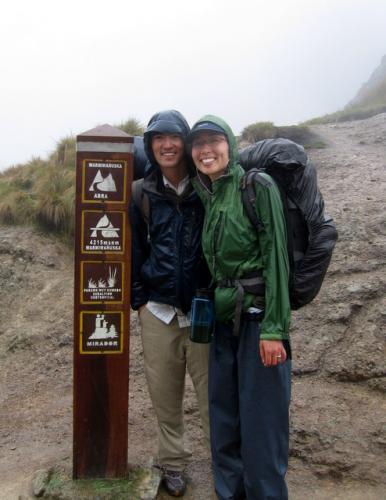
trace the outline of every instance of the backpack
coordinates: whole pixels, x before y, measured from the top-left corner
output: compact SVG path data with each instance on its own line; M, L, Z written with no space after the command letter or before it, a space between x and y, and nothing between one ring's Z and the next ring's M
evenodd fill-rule
M150 205L149 198L147 194L143 192L143 184L144 180L143 178L136 180L132 183L132 200L135 205L140 211L147 225L149 223L150 211Z
M311 302L316 296L320 289L331 259L333 250L338 237L334 221L324 213L324 203L322 195L317 186L317 177L315 168L308 159L303 147L289 140L280 138L260 141L240 151L240 163L246 171L240 183L242 201L246 212L251 222L257 231L261 230L262 225L257 216L255 209L255 183L268 184L272 183L261 172L269 174L278 187L281 195L287 231L287 246L290 268L289 293L291 308L295 310Z
M143 183L145 179L141 178L136 180L132 182L132 200L135 206L139 209L142 216L147 227L147 241L150 242L150 229L149 225L150 215L150 201L148 196L143 190Z

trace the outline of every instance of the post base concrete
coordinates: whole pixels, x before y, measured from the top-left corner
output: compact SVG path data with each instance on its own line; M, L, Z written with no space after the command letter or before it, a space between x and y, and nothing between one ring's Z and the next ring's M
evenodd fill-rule
M28 494L19 495L19 500L30 500L39 498L49 500L155 500L161 480L161 474L160 470L149 465L150 466L135 467L131 468L125 478L115 479L108 479L104 478L96 479L83 479L73 480L69 472L63 469L53 467L49 469L41 470L36 471L30 482Z

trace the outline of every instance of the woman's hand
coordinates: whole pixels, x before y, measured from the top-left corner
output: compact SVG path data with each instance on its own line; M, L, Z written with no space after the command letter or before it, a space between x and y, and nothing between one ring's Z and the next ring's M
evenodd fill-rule
M260 340L259 345L260 355L263 365L267 367L275 366L286 361L287 355L285 349L281 340Z

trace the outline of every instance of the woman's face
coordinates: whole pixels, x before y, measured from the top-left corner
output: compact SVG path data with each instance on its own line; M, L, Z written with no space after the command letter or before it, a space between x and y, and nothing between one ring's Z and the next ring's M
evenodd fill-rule
M204 174L208 175L212 181L221 176L225 171L229 162L229 146L225 135L217 133L203 131L198 133L194 137L192 141L192 157L197 169Z

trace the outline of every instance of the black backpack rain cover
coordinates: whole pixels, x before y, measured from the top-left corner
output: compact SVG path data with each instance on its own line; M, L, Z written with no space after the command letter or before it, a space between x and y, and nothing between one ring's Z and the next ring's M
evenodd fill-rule
M289 288L290 300L292 309L297 309L312 301L319 292L329 264L338 235L332 218L325 215L323 198L317 186L317 180L316 169L308 159L304 148L290 140L278 138L260 141L240 151L240 163L247 172L252 169L258 169L267 173L276 181L281 193L287 226L288 246L290 265L290 279Z

